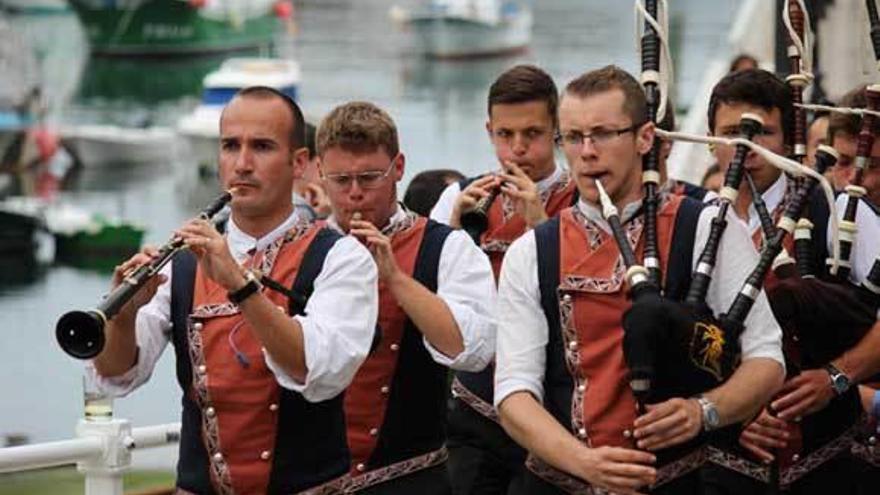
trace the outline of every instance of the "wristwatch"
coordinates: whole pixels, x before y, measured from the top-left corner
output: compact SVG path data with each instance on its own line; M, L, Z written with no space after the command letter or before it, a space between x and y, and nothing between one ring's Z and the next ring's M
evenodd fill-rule
M702 420L703 430L707 432L716 429L720 426L720 415L715 405L711 400L704 396L695 397L701 408L702 414Z
M831 386L837 396L841 395L848 391L851 385L851 381L845 374L830 363L825 366L825 369L829 374L831 381Z
M255 275L249 271L245 271L244 275L246 279L246 284L240 288L233 291L228 291L227 296L228 300L234 304L238 305L245 300L260 290L261 286Z

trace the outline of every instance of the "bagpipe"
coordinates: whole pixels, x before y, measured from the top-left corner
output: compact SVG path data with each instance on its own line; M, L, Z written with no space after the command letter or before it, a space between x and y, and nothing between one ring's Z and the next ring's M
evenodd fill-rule
M623 351L629 371L630 386L640 408L675 397L690 397L717 387L732 375L740 361L739 338L743 332L746 319L761 290L764 279L781 250L784 236L792 233L806 201L816 183L823 182L827 200L833 205L833 193L822 176L794 161L777 155L750 141L762 129L763 123L756 115L744 114L740 124L741 137L730 139L692 135L656 130L657 135L666 139L733 145L737 150L726 174L716 214L712 221L708 239L700 255L684 301L675 301L663 295L659 283L661 277L658 252L650 246L657 238L656 208L651 207L652 203L659 204L659 197L652 197L657 191L659 175L653 168L656 144L643 161L645 263L640 265L625 235L616 209L598 182L600 203L626 266L626 279L632 304L623 317ZM767 240L764 244L760 258L727 311L716 316L708 306L706 299L730 206L735 202L745 173L744 163L750 151L757 153L775 165L797 176L809 175L812 179L794 198L775 228L766 228ZM637 3L637 9L645 18L645 32L641 43L643 75L646 95L650 95L659 77L651 72L657 69L662 31L657 20L656 2ZM649 117L656 119L658 102L666 100L661 96L647 99ZM834 160L834 153L824 149L822 161Z

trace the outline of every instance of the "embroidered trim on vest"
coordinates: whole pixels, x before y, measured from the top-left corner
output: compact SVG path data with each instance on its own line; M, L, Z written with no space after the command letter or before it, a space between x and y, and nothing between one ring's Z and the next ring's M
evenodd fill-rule
M193 369L193 387L199 407L203 409L211 404L207 383L207 377L201 332L195 328L196 320L210 317L234 315L240 313L239 307L230 302L222 304L206 304L195 308L190 316L187 333L189 343L190 359ZM202 433L207 451L211 474L217 489L221 495L234 494L229 467L222 455L220 440L218 419L216 415L212 416L202 414ZM282 245L297 239L309 230L310 224L298 221L286 234L266 247L260 269L265 273L270 274Z
M577 340L577 332L573 316L574 305L571 295L565 294L561 287L558 291L559 298L560 317L566 365L574 383L571 405L571 426L576 436L587 444L591 445L584 420L583 407L583 400L588 383L588 379L581 373L579 346Z
M538 477L570 494L581 495L607 495L612 493L555 468L530 453L525 462L526 468ZM698 469L707 461L707 449L701 448L675 461L658 468L657 473L657 481L651 488L655 488L669 482Z
M481 248L485 253L494 252L505 253L509 248L512 242L495 239L491 239L481 243Z
M391 223L380 232L387 237L391 237L398 233L409 229L413 227L418 219L418 215L411 211L405 209L405 217L399 221Z
M422 470L438 465L446 461L448 457L448 452L445 446L437 450L358 475L351 477L345 488L345 493L353 493L366 488Z
M298 492L296 495L340 495L344 493L346 485L350 482L350 478L348 474L346 474L341 477L318 486L310 488L306 490Z
M850 449L854 455L861 457L856 451L859 445L857 441L858 433L863 426L864 422L860 421L833 439L780 472L780 487L785 488L811 472L821 465ZM769 466L752 461L714 447L709 447L708 461L765 483L769 483ZM874 463L880 466L880 456L875 457ZM872 461L864 459L868 462Z
M500 424L500 419L495 408L490 404L484 401L478 396L470 391L455 377L451 388L453 397L458 398L477 412L483 416L495 422Z
M210 416L202 414L202 433L209 461L211 476L218 491L222 495L234 495L234 489L232 485L229 467L222 455L221 450L218 422L216 416ZM190 317L187 332L189 343L190 358L193 369L193 387L199 407L203 409L211 402L207 385L207 378L201 333L195 327L195 321Z
M565 290L596 293L610 293L617 292L623 285L626 270L621 255L617 260L610 276L606 278L600 277L586 277L575 275L564 275L560 281L560 287ZM572 214L587 231L591 249L595 250L601 242L602 235L600 229L596 226L580 212L578 208L572 208ZM643 217L639 217L625 224L624 228L628 239L632 247L636 249L643 227Z

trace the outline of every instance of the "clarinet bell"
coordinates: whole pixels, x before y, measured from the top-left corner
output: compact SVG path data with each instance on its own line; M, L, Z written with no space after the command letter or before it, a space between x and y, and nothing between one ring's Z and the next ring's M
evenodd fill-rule
M100 313L93 311L71 311L62 316L57 323L55 332L57 342L64 351L71 356L78 359L91 359L98 355L105 346L105 337L104 332L105 320Z

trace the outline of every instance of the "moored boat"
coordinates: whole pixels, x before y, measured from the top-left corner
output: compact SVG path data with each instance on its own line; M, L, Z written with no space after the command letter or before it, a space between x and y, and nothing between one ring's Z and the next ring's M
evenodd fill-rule
M281 22L281 16L290 14L289 3L276 0L69 0L85 29L92 52L107 55L178 55L227 51L270 46Z

